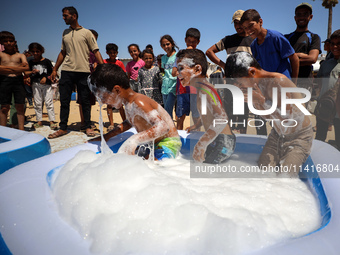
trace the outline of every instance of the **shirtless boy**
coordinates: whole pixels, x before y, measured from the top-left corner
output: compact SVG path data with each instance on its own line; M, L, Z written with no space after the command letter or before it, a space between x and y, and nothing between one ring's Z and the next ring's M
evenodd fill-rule
M195 49L186 49L178 52L177 56L178 76L183 86L192 86L197 88L197 107L200 113L201 120L206 132L201 137L195 146L193 153L193 159L199 162L215 164L221 163L230 157L235 148L236 139L229 126L226 121L222 124L215 125L214 119L228 120L227 115L218 99L216 100L217 95L213 85L206 80L207 62L205 55L201 50ZM202 114L201 103L204 94L207 100L207 105L206 114ZM211 97L210 95L213 95L215 102Z
M287 167L284 169L290 169L290 176L297 176L299 168L305 161L310 153L313 139L313 133L310 119L294 104L287 104L285 115L281 115L281 88L296 88L296 85L284 75L280 73L266 71L262 69L257 61L251 54L243 52L238 52L228 56L226 63L226 70L227 78L234 78L236 84L244 93L246 102L248 88L252 88L253 105L256 110L265 110L270 109L273 101L273 88L277 88L278 96L277 107L273 113L263 117L273 123L273 127L261 154L258 163L259 166L269 166L274 167L278 166ZM301 93L293 93L287 93L286 97L293 99L302 99Z
M95 71L91 74L91 81L90 88L101 101L104 104L108 104L118 109L124 105L126 116L126 120L111 131L103 136L106 141L115 136L135 126L138 133L132 136L123 143L118 152L133 155L137 154L147 159L149 150L142 150L137 147L147 144L154 143L156 159L171 158L175 158L180 150L182 145L180 138L172 120L163 107L147 96L134 92L129 85L129 80L125 72L118 65L102 64L97 67Z
M2 31L0 34L0 43L4 46L5 50L2 52L0 52L0 102L1 106L0 115L0 126L6 126L7 122L7 116L10 109L11 102L12 98L12 94L14 95L15 107L17 111L18 124L19 130L24 130L24 118L25 90L23 81L23 77L22 73L29 70L29 66L25 55L17 52L16 42L13 34L7 31Z

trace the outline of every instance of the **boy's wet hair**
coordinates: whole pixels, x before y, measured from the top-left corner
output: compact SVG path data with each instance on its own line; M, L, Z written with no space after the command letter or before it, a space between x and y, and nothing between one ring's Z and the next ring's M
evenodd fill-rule
M67 11L72 15L76 14L74 15L76 15L76 19L78 19L79 15L78 17L78 13L75 7L71 6L67 6L69 7L64 7L62 10L62 12Z
M330 39L330 40L340 38L340 29L339 29L335 31L331 34Z
M179 49L179 48L176 44L172 37L170 35L166 34L167 35L163 35L160 39L160 45L162 45L162 40L165 39L169 41L173 46L172 50L175 51L176 51L175 48Z
M196 40L200 40L201 35L199 30L195 28L190 28L186 31L186 35L185 38L192 37L198 39Z
M14 34L10 33L12 32L6 31L1 31L0 34L0 42L2 42L6 39L13 39L15 42L15 38Z
M202 73L201 74L205 76L206 74L208 65L207 60L205 55L201 50L197 49L182 49L184 50L180 50L177 54L177 62L179 63L182 59L187 58L192 60L194 64L195 65L189 67L193 67L196 65L200 65L202 69Z
M118 46L116 44L112 43L108 43L106 46L106 52L110 52L108 51L112 50L116 52L118 52Z
M261 66L259 64L256 60L250 53L246 52L234 52L236 53L229 54L226 61L225 68L225 72L226 78L239 78L248 76L248 71L250 67L253 67L257 69L262 70Z
M40 44L36 42L31 43L28 47L28 49L31 53L33 50L34 48L35 50L35 48L39 50L43 53L44 53L44 49L45 50L43 46Z
M144 54L148 53L146 54L152 54L154 60L155 57L153 51L149 48L147 48L144 50L143 51L141 54L142 59L143 58Z
M252 21L259 22L261 18L261 17L257 10L253 9L249 9L244 12L240 21L241 24L246 21Z
M124 89L126 89L130 88L129 84L129 80L126 74L122 69L122 68L117 65L113 64L100 64L91 75L90 80L91 78L91 83L96 89L105 88L110 92L112 91L114 86L117 85ZM94 93L93 89L91 89Z

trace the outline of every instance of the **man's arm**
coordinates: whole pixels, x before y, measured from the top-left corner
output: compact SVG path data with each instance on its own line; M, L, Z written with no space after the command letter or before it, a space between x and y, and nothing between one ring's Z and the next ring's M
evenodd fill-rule
M66 51L65 50L61 50L57 58L57 60L55 66L53 68L51 75L51 81L54 82L56 81L57 71L63 62L66 55Z
M294 84L298 76L299 70L299 59L296 53L293 54L289 56L289 57L291 65L292 71L292 78L294 82Z
M93 51L93 52L98 62L98 64L103 64L104 62L102 57L98 49L96 50Z
M317 60L319 54L319 50L317 49L311 49L308 54L302 53L296 53L299 59L299 65L302 66L308 66L314 64Z
M220 51L221 50L218 50L215 44L209 48L206 52L206 56L214 63L218 65L223 68L223 71L225 67L225 63L216 56L216 53Z

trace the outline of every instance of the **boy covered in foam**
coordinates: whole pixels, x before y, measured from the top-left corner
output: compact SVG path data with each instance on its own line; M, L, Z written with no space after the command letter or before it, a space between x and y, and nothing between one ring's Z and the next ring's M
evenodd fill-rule
M201 50L195 49L186 49L178 52L177 57L178 76L183 86L192 86L197 88L197 107L200 113L201 120L206 132L201 137L194 148L193 154L193 158L195 161L214 164L222 163L230 157L234 151L236 142L235 136L232 132L229 125L226 121L222 123L216 124L214 120L224 120L228 120L227 115L223 108L216 91L213 85L206 80L207 62L205 55ZM202 103L206 98L206 113L202 111Z
M226 63L225 71L227 78L233 78L233 83L243 91L245 101L248 101L248 97L252 96L252 104L255 110L269 110L267 115L263 117L267 120L271 121L273 127L261 154L258 163L260 167L265 166L269 166L273 167L280 166L281 168L286 167L289 171L290 176L297 176L299 169L310 154L313 137L313 133L310 119L308 118L309 113L302 104L310 99L306 90L307 97L304 99L299 91L290 92L294 90L301 90L301 88L297 89L295 84L283 74L274 72L269 72L262 69L257 61L251 54L244 52L237 52L228 56ZM284 98L290 100L294 99L301 103L287 104L285 115L281 106L281 94L284 93ZM277 90L277 98L273 98L273 91ZM252 95L248 95L250 87L252 90ZM273 110L274 101L278 107ZM287 93L282 89L288 88Z
M149 158L150 149L144 149L149 145L154 143L155 149L155 159L171 158L175 158L178 154L181 148L181 141L177 131L171 118L167 112L156 102L147 96L134 92L129 85L129 80L125 72L117 65L104 64L98 66L95 71L91 74L91 81L90 88L101 101L104 104L110 105L118 109L124 105L126 116L126 120L111 131L103 136L106 141L134 126L138 133L132 136L123 143L118 152L119 153L125 153L131 155L137 154L145 158Z

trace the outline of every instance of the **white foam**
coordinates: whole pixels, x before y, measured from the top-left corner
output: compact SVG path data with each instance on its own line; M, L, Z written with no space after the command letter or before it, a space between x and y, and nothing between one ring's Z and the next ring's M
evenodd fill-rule
M98 254L237 254L262 248L287 239L304 235L319 227L321 219L317 202L305 184L298 179L273 178L233 179L222 178L206 179L189 179L189 161L182 158L174 160L170 159L153 164L138 157L121 154L96 154L90 151L81 151L61 169L52 187L62 217L78 231L84 239L90 239L92 252ZM253 156L251 162L240 162L235 154L228 164L255 165Z

